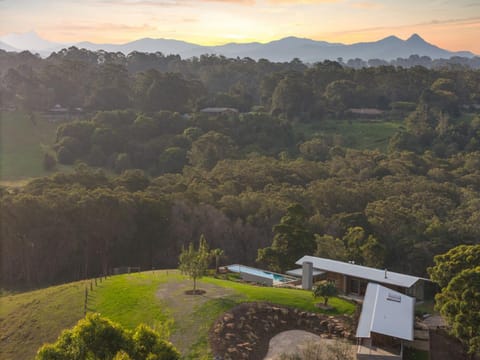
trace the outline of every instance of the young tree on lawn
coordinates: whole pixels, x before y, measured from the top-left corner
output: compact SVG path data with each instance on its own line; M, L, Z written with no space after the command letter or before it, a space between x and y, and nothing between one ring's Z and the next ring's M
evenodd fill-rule
M182 273L188 276L193 279L193 292L195 295L196 289L196 281L205 275L211 258L211 254L208 248L206 240L203 233L200 238L198 249L195 249L193 242L189 244L188 248L183 248L179 258L179 268Z
M334 283L330 281L324 281L319 285L315 287L313 291L313 296L316 298L321 296L324 300L324 305L327 307L329 298L337 295L338 292L336 287Z

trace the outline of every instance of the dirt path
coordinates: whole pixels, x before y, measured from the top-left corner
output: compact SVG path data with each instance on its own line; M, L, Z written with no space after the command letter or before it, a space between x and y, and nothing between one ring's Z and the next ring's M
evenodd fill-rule
M203 314L198 310L201 306L212 300L222 299L235 294L232 290L201 282L197 282L198 284L197 288L205 291L204 295L186 295L184 291L192 289L193 284L191 280L182 280L174 279L162 285L158 290L156 294L167 306L170 310L174 320L174 327L170 338L173 344L185 355L199 339L203 334L206 338L209 326L211 325L208 320L208 314Z

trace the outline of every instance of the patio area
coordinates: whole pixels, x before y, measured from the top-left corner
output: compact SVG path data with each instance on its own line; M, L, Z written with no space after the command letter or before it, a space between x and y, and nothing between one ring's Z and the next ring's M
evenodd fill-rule
M362 339L363 341L358 345L357 350L357 360L366 360L373 359L378 360L382 359L395 360L401 360L403 356L403 349L402 345L396 348L392 347L381 347L372 345L371 339Z

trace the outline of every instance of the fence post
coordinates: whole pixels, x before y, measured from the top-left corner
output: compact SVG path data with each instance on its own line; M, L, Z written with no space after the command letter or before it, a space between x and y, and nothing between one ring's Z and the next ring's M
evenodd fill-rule
M91 279L90 284L90 290L93 291L93 282Z
M87 312L87 308L88 292L88 288L89 287L85 286L85 291L84 308L84 315L85 317Z

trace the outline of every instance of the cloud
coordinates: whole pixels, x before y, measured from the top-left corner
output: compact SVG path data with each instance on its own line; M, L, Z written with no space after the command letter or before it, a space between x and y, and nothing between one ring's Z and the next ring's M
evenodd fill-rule
M377 9L385 7L382 4L373 2L366 1L362 1L360 2L355 2L350 4L351 7L358 9Z
M450 25L454 26L469 25L480 25L480 17L473 17L469 18L452 19L438 20L432 20L427 22L423 22L414 24L408 24L388 26L367 27L354 29L345 30L339 31L329 32L329 34L336 35L342 35L354 33L361 33L379 31L385 30L406 29L418 27L425 27L434 25Z
M278 4L299 5L309 5L327 3L336 3L343 2L343 0L267 0L268 3L273 4Z
M109 23L95 23L73 24L67 23L69 24L61 24L50 27L45 27L42 29L49 31L54 31L56 30L72 32L113 32L132 32L155 31L157 27L147 24L136 25L132 25Z
M250 5L254 5L256 2L256 0L192 0L92 0L102 5L116 6L137 7L141 6L148 7L164 7L187 6L193 6L198 5L199 2L204 3L222 3L229 4Z
M197 3L218 3L251 6L257 5L260 0L156 0L93 0L93 1L103 5L130 6L168 7L177 6L194 6L199 4ZM345 0L264 0L269 4L301 5L343 2Z
M166 7L177 6L185 1L167 0L161 0L157 1L153 0L93 0L94 3L101 5L114 6L137 7L147 6L148 7Z

